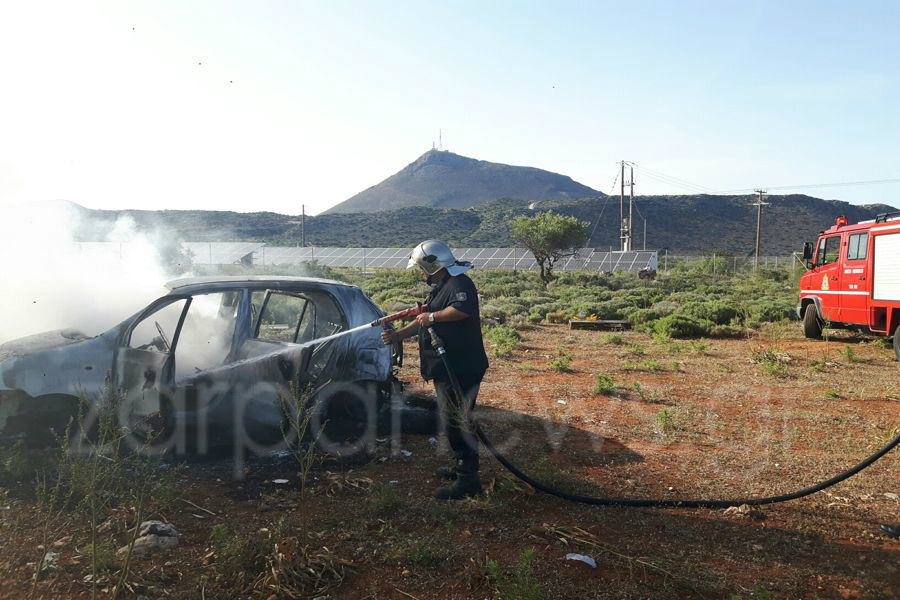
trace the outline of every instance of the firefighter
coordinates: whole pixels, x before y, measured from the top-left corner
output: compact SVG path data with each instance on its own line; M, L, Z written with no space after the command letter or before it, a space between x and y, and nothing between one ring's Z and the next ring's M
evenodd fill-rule
M387 346L418 334L422 378L433 382L450 446L456 457L456 464L438 469L437 476L454 482L436 490L433 496L442 500L459 499L480 494L482 489L479 473L478 440L469 426L467 415L474 407L480 384L488 367L481 331L479 305L475 283L464 273L471 268L471 264L457 261L446 243L436 240L421 242L411 253L407 268L419 268L432 288L426 299L427 309L408 325L395 331L386 329L381 338ZM449 363L459 382L465 397L463 407L453 400L454 396L448 374L441 358L432 346L427 331L432 326L444 343Z

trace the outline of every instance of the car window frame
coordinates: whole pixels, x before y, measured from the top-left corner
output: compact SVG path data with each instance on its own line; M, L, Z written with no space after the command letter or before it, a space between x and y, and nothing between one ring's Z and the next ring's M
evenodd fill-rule
M263 342L274 343L285 343L298 344L297 339L301 325L308 309L310 304L314 304L313 300L299 291L275 289L264 289L265 296L260 306L258 315L256 315L255 322L252 333L252 339ZM263 339L259 337L262 321L262 317L265 313L266 308L270 299L273 294L279 294L302 299L306 302L299 316L291 342ZM313 335L315 335L315 322L313 325Z
M170 343L169 351L158 353L173 356L181 333L182 328L192 301L193 296L185 294L164 296L154 301L129 322L129 325L125 328L120 337L118 345L127 350L140 350L131 347L131 338L133 333L137 326L157 312L178 301L185 300L185 304L182 310Z

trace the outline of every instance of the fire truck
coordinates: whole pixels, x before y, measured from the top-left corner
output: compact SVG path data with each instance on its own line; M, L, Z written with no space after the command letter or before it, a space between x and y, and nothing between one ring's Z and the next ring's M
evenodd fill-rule
M900 211L878 215L876 219L849 225L845 217L840 217L832 227L820 233L815 245L806 241L803 255L808 269L801 279L798 315L802 320L806 338L820 338L824 327L856 330L892 337L896 360L900 360L900 234Z

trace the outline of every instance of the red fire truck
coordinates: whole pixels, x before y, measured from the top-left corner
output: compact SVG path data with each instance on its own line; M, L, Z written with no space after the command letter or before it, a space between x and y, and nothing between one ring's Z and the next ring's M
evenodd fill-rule
M815 245L807 241L804 247L804 256L808 269L801 279L799 315L803 322L804 334L809 338L820 338L824 327L854 329L892 337L897 360L900 360L900 235L900 212L880 214L876 219L850 225L845 217L838 218L834 226L820 233Z

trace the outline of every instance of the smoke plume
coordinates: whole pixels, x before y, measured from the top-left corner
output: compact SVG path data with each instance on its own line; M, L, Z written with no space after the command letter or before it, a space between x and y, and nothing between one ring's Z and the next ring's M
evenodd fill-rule
M49 202L0 207L0 254L5 260L0 277L0 343L23 336L55 329L72 328L89 335L96 335L115 325L165 293L164 283L170 278L160 258L159 247L167 239L159 232L139 233L130 219L123 218L107 223L91 222L78 206L63 202ZM101 245L80 243L85 239L122 243Z

